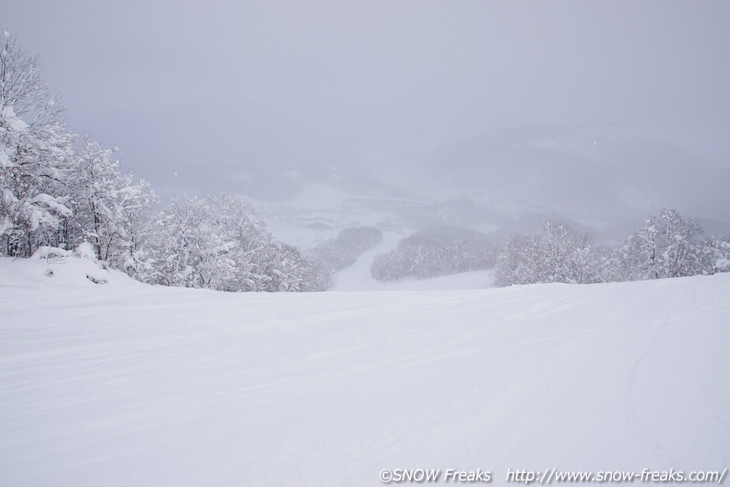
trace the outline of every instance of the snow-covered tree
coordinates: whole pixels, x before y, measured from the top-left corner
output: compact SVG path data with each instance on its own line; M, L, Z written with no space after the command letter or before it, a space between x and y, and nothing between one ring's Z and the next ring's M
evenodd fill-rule
M535 236L515 234L508 240L498 259L496 275L496 283L503 286L521 284L554 282L571 283L589 283L602 281L602 257L592 246L588 235L577 231L566 224L555 222L546 222Z
M153 282L165 285L191 287L210 287L214 271L220 280L226 280L233 272L233 261L225 258L227 251L234 244L225 240L226 236L219 233L211 219L212 213L204 200L194 197L174 199L154 220L148 245L154 262L154 273L149 277Z
M68 225L69 239L74 246L85 240L92 244L97 259L104 261L119 269L137 269L142 264L139 246L146 213L156 199L147 181L135 181L131 174L122 174L118 163L113 156L115 149L102 149L98 144L87 137L83 151L78 157L69 184L72 189L73 218L69 219Z
M358 258L362 253L378 244L382 239L382 233L379 229L371 227L353 227L341 230L336 238L324 241L312 249L307 253L307 257L317 261L319 265L324 271L330 273L330 280L333 274L354 264Z
M394 280L406 277L414 277L421 279L470 271L493 268L496 262L496 247L492 241L484 235L466 228L439 226L426 228L402 240L395 249L376 258L371 265L371 275L377 280Z
M148 182L134 179L131 174L122 173L112 151L87 138L81 151L74 151L74 136L67 131L61 115L62 108L41 77L38 60L22 51L13 37L5 31L0 43L0 255L29 256L40 246L71 248L92 248L95 258L138 279L159 284L209 288L230 291L292 291L323 290L331 277L314 262L303 257L295 248L284 245L273 237L248 203L225 195L214 198L180 198L152 219L148 213L157 199Z
M730 236L723 239L718 239L714 237L708 237L703 241L701 256L700 255L702 273L710 275L721 272L730 272Z
M663 209L658 216L650 216L641 228L627 238L617 251L620 269L621 280L634 280L653 279L694 275L702 273L702 244L700 240L702 230L693 219L684 219L675 209Z
M535 266L534 260L536 255L534 240L528 235L520 233L514 233L507 241L504 246L498 257L495 275L495 284L498 286L504 286L534 283L535 279L533 269Z
M45 244L58 244L62 238L59 234L60 220L72 214L67 205L66 176L73 154L72 143L74 138L67 130L61 117L62 109L57 98L47 87L41 76L37 58L31 56L20 49L14 37L4 31L0 44L0 235L2 241L2 253L8 255L29 256L37 246Z
M593 272L591 268L594 264L591 251L590 239L588 235L577 231L568 225L555 222L546 222L538 233L535 242L535 246L537 253L536 263L539 282L587 283L593 281Z
M142 280L142 276L151 271L151 257L145 249L144 245L151 231L150 222L150 212L157 201L157 197L148 181L143 179L135 180L131 173L121 175L117 192L118 214L117 228L120 232L114 246L115 250L111 258L110 264L115 268L123 271L135 279Z
M113 159L114 149L103 150L98 144L87 137L83 151L77 159L72 180L73 188L73 203L74 217L70 223L70 239L75 243L87 240L93 246L96 258L105 261L109 259L112 248L112 244L119 235L120 231L118 227L118 208L116 202L119 174L118 162Z
M319 277L314 263L302 257L296 249L278 242L267 230L262 219L256 216L253 207L245 201L225 195L212 198L202 198L192 197L176 199L154 219L148 245L148 250L153 261L152 270L145 279L150 282L166 285L216 289L226 291L295 291L324 290L318 286L325 281Z

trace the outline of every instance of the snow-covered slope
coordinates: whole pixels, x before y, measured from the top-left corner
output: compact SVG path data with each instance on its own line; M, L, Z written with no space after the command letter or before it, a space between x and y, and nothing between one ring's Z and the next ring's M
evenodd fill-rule
M370 268L376 257L392 250L397 246L404 234L399 232L384 232L382 242L362 254L353 265L335 273L333 291L421 291L475 289L483 289L492 286L494 281L492 270L477 271L460 273L427 279L410 278L386 282L374 279L370 272Z
M380 485L378 474L382 468L455 468L493 471L493 485L504 485L507 469L543 470L548 467L583 470L648 469L721 470L730 465L730 356L730 274L659 281L582 286L546 285L480 290L405 292L332 292L313 294L230 294L196 290L149 287L129 281L111 271L107 285L92 284L84 275L84 260L66 260L64 283L45 276L45 262L0 260L0 485L16 486L242 486Z

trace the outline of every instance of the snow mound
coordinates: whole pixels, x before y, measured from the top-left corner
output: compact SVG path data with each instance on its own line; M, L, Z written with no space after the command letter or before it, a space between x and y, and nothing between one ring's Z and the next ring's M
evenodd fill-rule
M145 286L123 273L115 270L107 269L99 262L94 259L93 249L82 244L75 251L71 251L50 247L40 247L30 259L16 259L5 257L0 257L0 286L28 286L40 288L62 288L66 287L77 288L97 287L101 285L124 286Z

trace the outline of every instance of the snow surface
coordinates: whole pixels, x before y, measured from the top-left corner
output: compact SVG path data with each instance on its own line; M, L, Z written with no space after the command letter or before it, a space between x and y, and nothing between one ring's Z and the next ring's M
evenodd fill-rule
M451 468L492 470L495 485L503 485L507 469L573 469L580 470L649 469L719 470L730 466L730 357L730 274L657 281L575 286L557 284L478 290L389 292L332 292L309 294L238 294L146 286L111 271L106 285L93 284L85 275L90 263L77 257L52 261L0 259L0 486L278 486L377 485L381 468Z

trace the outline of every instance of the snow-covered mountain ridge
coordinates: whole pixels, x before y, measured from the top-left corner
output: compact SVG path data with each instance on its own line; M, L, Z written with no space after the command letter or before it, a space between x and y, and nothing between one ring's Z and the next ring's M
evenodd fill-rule
M671 130L667 128L598 126L577 128L526 127L493 131L453 141L430 151L364 164L321 165L306 171L294 171L295 165L273 165L247 176L243 182L232 178L230 192L252 200L278 237L300 248L329 236L325 231L315 231L311 224L340 229L364 224L382 229L418 230L430 224L458 225L502 235L515 230L531 232L548 219L566 220L582 226L598 240L620 240L650 215L663 208L673 208L699 221L708 233L724 237L730 230L730 204L725 191L730 175L726 162L722 130L710 135L704 143L697 142L702 129Z

